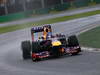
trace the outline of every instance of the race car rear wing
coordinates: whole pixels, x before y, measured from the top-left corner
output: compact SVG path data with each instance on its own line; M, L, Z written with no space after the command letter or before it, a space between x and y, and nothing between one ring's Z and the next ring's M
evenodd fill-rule
M31 28L32 41L34 41L34 33L36 33L43 32L43 36L47 37L47 34L50 32L52 32L51 25L43 25L45 26L40 26ZM46 38L45 37L45 39L46 39Z
M34 33L43 32L44 30L44 28L48 28L51 29L51 25L47 25L43 26L40 26L31 28L31 33L33 34Z

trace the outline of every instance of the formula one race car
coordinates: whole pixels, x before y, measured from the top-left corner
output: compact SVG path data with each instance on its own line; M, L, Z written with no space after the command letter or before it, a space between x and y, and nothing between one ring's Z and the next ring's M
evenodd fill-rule
M55 58L56 56L56 58L61 56L69 54L70 55L77 55L80 51L81 53L81 49L76 36L74 35L67 37L65 35L61 34L57 34L53 35L52 32L51 25L43 25L45 26L35 27L31 28L31 30L32 42L28 41L24 41L21 43L22 53L23 59L27 59L32 58L33 61L38 61L44 58L48 58L51 57ZM40 35L42 34L42 36L38 36Z

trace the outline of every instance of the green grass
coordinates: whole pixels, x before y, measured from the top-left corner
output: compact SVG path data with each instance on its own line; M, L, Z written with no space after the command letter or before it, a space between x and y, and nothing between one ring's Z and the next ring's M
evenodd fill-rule
M78 36L79 38L80 44L83 46L96 48L100 48L100 26L98 27L97 27L93 29L83 33Z
M87 12L85 13L77 14L69 16L58 17L56 18L48 19L35 22L28 23L20 25L14 25L10 26L0 27L0 34L13 31L25 28L29 27L36 25L46 24L50 24L58 22L66 21L78 18L90 16L98 14L100 14L100 10L96 10L96 11ZM35 25L33 25L33 24L34 24Z

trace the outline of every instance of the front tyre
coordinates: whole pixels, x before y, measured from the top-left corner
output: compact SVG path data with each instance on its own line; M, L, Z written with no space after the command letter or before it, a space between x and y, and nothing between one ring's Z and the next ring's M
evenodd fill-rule
M23 59L27 59L31 58L31 45L30 41L23 41L21 44L22 51L22 55Z
M68 40L68 46L71 47L75 47L79 46L79 49L78 47L77 52L72 53L72 55L77 55L80 51L81 53L81 48L80 48L78 40L76 36L74 35L73 35L69 37Z
M74 35L73 35L69 37L68 40L68 46L70 47L79 46L79 43L77 37Z

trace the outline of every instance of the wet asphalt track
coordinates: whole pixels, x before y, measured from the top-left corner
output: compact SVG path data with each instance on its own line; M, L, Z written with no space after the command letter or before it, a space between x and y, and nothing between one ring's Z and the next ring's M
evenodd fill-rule
M30 34L30 27L29 29L25 29L13 32L11 32L0 35L0 75L100 75L100 53L96 52L92 52L84 51L78 55L76 56L65 56L58 59L56 59L44 60L36 63L31 61L31 60L24 61L21 56L21 52L20 45L21 41L25 40L29 40L31 39ZM100 15L95 15L97 16L93 16L85 18L77 19L65 22L56 23L52 25L53 29L55 29L54 32L61 32L65 34L74 34L81 31L97 25L100 25Z

